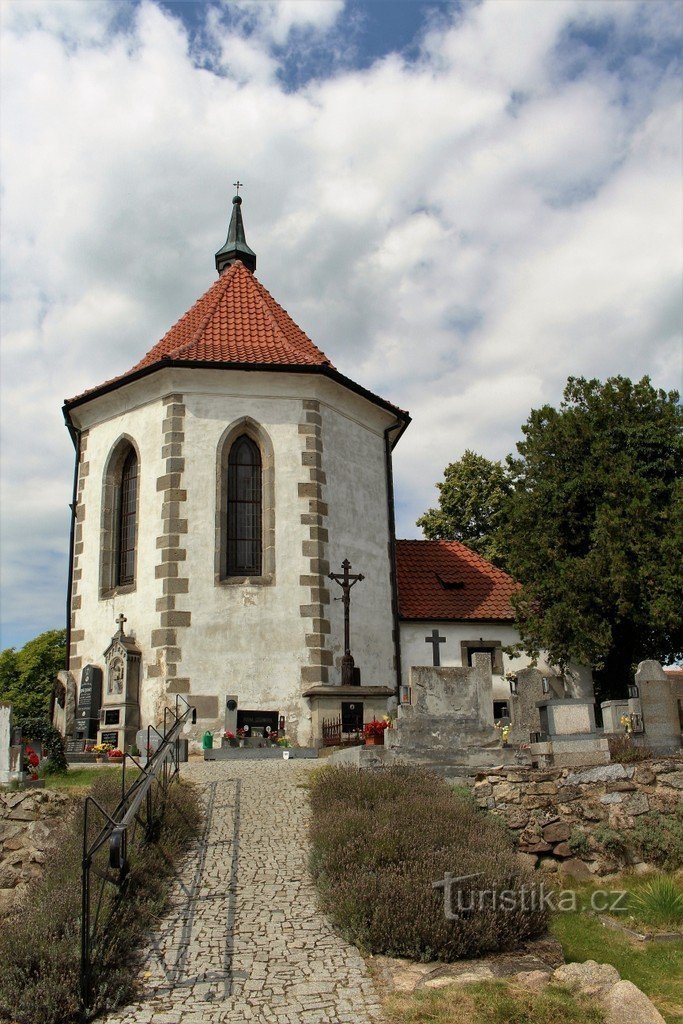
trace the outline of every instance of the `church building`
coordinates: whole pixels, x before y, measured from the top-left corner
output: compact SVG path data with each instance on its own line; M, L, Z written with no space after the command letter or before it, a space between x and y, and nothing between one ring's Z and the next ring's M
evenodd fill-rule
M119 746L132 742L137 728L158 722L179 693L197 708L196 736L225 727L283 730L298 745L318 745L324 719L340 715L348 728L386 713L388 700L401 698L402 664L432 664L438 653L445 664L466 664L469 649L492 649L493 670L503 685L501 644L513 640L509 599L514 582L466 549L425 541L403 541L395 542L391 453L410 422L409 414L340 373L255 277L256 257L246 241L239 196L235 196L227 240L215 257L218 280L140 361L120 375L66 402L63 411L76 451L69 591L69 668L79 688L102 687L98 734ZM353 584L350 593L350 646L345 643L344 573ZM448 635L428 646L423 632L448 626Z

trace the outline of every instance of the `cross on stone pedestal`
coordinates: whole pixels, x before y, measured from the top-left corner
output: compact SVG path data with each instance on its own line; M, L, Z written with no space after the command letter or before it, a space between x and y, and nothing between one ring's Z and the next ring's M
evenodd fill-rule
M328 577L340 585L342 589L342 598L344 610L344 640L345 652L342 658L342 685L353 685L354 661L350 651L350 590L358 582L362 581L366 578L361 574L350 574L351 564L346 558L342 563L343 573L330 573Z
M117 616L116 622L118 626L118 631L121 635L124 632L123 627L124 623L127 622L127 618L121 613Z
M446 638L439 635L439 629L433 629L430 636L425 637L425 642L431 644L433 648L433 666L438 667L440 666L440 647L439 645L446 642Z

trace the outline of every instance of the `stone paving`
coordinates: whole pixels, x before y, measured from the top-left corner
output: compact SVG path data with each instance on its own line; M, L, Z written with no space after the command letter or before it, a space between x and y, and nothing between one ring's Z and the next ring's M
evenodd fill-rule
M305 787L307 775L317 762L292 760L208 762L183 766L183 776L200 785L207 813L204 835L189 855L174 889L172 909L151 937L140 967L140 1001L107 1015L107 1024L228 1024L251 1021L278 1024L374 1024L383 1020L380 1001L359 951L336 935L317 908L313 883L307 869L307 828L309 811Z

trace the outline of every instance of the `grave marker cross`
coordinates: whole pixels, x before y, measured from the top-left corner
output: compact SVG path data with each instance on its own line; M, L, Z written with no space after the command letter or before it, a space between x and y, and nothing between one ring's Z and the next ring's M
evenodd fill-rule
M425 637L425 642L431 644L433 648L433 666L439 667L441 663L440 658L440 647L439 645L446 642L446 638L439 635L439 629L433 629L430 636Z
M119 634L123 634L124 631L123 628L124 623L127 622L127 618L121 613L117 616L116 622L118 626L118 630Z

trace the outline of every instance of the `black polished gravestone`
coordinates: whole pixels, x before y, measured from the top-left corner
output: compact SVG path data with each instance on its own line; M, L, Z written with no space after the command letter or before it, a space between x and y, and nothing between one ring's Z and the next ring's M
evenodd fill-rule
M102 692L102 671L99 667L92 665L85 665L82 674L78 705L75 720L75 738L80 740L93 739L97 736Z

